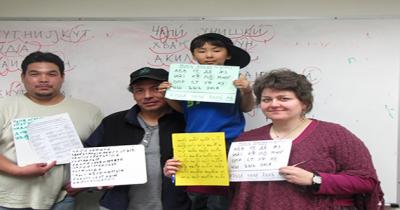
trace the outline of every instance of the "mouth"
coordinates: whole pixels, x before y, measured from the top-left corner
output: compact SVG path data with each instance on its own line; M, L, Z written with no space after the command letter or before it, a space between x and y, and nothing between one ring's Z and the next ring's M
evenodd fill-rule
M268 112L273 114L278 113L280 113L284 111L285 110L269 110Z
M152 106L157 104L157 101L147 101L149 102L144 102L143 105L148 106Z
M52 88L52 86L47 86L49 85L44 86L43 85L39 86L36 86L37 89L43 90L47 90Z

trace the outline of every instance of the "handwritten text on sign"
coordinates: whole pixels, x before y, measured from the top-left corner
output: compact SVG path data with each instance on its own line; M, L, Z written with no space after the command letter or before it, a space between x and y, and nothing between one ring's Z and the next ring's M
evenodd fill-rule
M88 187L122 185L135 184L142 184L147 182L146 164L144 146L142 145L130 145L128 146L123 146L101 147L76 149L72 151L71 166L71 186L75 188Z
M29 143L28 129L28 125L39 118L40 117L31 117L29 118L20 118L12 120L12 128L14 139L14 143L16 148L17 162L18 166L25 166L29 164L42 162L36 153L34 152Z
M227 103L234 103L237 90L233 83L233 81L237 79L239 75L239 67L234 66L212 65L177 64L171 64L169 72L169 81L173 86L167 90L166 95L167 98L179 100L197 101Z
M223 132L216 132L214 133L181 133L172 135L173 141L174 158L182 162L180 170L176 173L176 186L204 185L221 186L229 186L229 178L227 165L225 141L225 136Z
M42 162L46 162L56 160L57 164L65 164L70 162L70 155L72 149L83 148L82 143L70 117L68 113L61 114L45 117L37 120L28 125L28 130L29 142L31 147L35 152L38 156ZM26 151L24 156L28 155L28 151Z
M281 167L287 166L291 148L292 142L291 140L258 140L254 141L233 142L229 151L228 159L230 174L230 181L234 182L247 181L272 181L285 180L279 173L278 170Z

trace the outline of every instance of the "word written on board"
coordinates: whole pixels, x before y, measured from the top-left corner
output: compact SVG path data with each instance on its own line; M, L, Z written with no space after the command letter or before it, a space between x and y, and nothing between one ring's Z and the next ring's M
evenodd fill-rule
M277 170L281 167L287 166L291 148L292 140L257 140L253 141L233 142L230 148L228 158L230 177L230 181L234 182L249 181L275 181L284 180Z
M190 51L190 44L193 37L193 32L184 24L170 24L164 25L157 24L153 25L149 35L149 39L151 43L148 48L150 56L153 57L148 62L149 66L160 67L167 67L174 63L197 63L192 58L192 54ZM208 33L218 33L226 36L232 39L234 45L239 47L249 52L252 58L252 62L260 59L256 49L265 48L270 41L274 38L275 31L273 26L268 24L246 24L244 25L240 25L230 26L226 25L222 26L205 26L207 25L197 26L199 34Z
M176 186L202 185L225 186L229 186L229 178L227 165L225 141L225 136L223 132L217 132L213 133L181 133L172 135L173 143L174 158L182 162L180 170L176 173Z
M147 182L147 177L145 155L144 145L130 145L126 146L99 147L76 149L72 151L71 166L71 186L75 188L87 187L104 186L126 185L137 184L142 184Z
M233 84L233 81L237 79L239 75L239 67L234 66L212 65L179 64L173 64L170 66L169 81L171 83L172 87L167 90L166 97L171 99L193 101L213 102L224 103L234 103L235 101L237 90Z

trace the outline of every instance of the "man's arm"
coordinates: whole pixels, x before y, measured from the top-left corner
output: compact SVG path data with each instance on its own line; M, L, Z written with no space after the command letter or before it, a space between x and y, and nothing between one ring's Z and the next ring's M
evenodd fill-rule
M37 176L41 176L43 175L52 168L56 165L56 162L54 161L50 163L41 163L31 164L26 166L20 167L5 157L4 155L0 154L0 171L7 174L14 176L22 176L20 177L27 176L33 176L33 177Z

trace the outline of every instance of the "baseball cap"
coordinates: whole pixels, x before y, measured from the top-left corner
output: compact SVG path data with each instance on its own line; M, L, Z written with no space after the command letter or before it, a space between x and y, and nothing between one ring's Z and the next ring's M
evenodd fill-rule
M135 71L130 74L130 85L134 84L137 80L142 79L144 78L157 80L162 81L167 81L168 79L168 71L167 71L164 69L158 68L144 67Z

